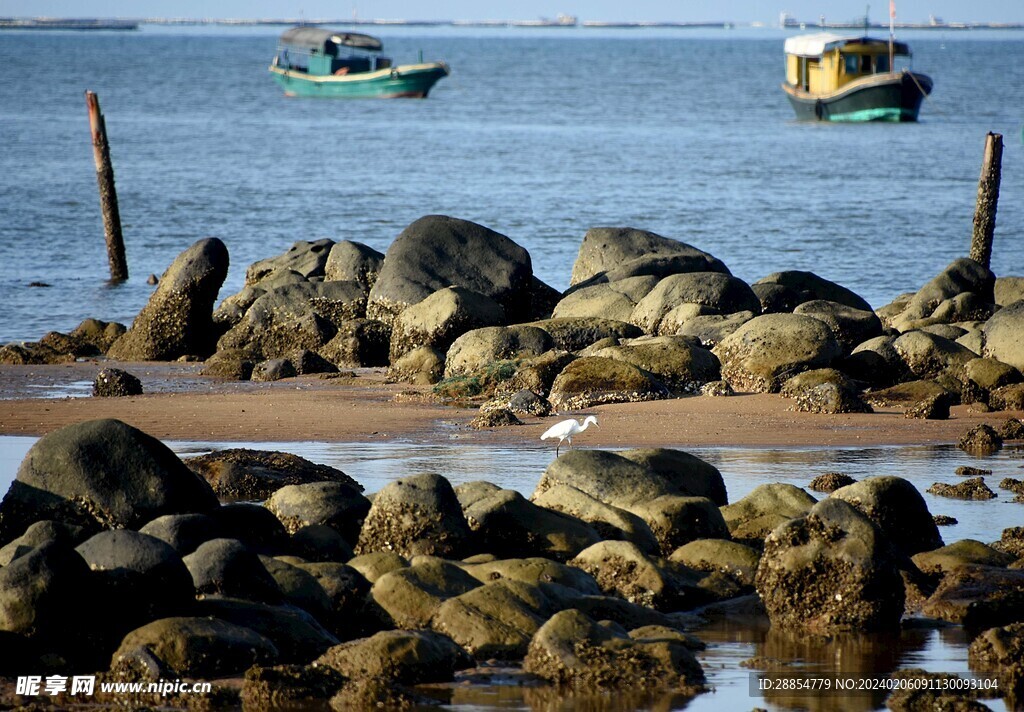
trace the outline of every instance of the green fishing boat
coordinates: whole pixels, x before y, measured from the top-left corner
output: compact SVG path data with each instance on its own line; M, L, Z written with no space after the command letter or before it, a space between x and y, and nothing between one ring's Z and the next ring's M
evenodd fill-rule
M435 83L451 72L445 62L423 62L393 66L391 59L380 54L383 48L380 39L360 33L340 32L314 27L297 27L285 31L280 37L278 49L269 70L288 96L351 98L392 98L399 97L426 98Z

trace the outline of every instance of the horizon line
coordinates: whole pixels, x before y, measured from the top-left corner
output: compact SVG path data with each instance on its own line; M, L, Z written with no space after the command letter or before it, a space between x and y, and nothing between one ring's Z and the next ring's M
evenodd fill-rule
M37 23L41 25L64 22L97 23L179 24L256 25L340 25L493 27L596 28L712 28L716 27L729 28L740 27L778 29L810 29L853 28L888 29L888 22L877 22L862 18L838 21L800 21L783 13L784 24L779 24L756 21L717 20L711 21L659 20L580 20L574 16L559 16L555 19L539 18L534 20L512 19L436 19L368 18L242 17L174 17L170 16L140 17L123 16L111 17L32 16L0 16L0 23ZM1024 28L1024 22L1012 21L958 21L948 22L930 15L926 22L899 22L894 25L897 29L1003 29Z

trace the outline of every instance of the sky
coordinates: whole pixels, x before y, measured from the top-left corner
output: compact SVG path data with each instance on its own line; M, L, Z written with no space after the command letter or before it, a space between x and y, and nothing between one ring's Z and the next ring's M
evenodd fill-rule
M440 0L432 3L418 0L32 0L0 0L0 16L105 17L305 18L309 19L358 17L364 19L450 20L455 19L523 19L552 18L561 13L575 15L581 20L710 22L717 21L777 23L781 12L787 12L798 20L815 21L823 14L827 21L844 21L862 17L869 3L871 21L884 22L888 21L888 3L884 0L743 0L538 0ZM931 14L950 22L1024 22L1024 0L896 0L897 21L926 22Z

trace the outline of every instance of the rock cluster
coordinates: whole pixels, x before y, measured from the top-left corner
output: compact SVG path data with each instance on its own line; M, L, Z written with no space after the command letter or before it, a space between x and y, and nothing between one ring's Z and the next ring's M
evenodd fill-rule
M329 703L338 709L423 702L419 684L451 680L456 671L493 659L516 662L557 689L668 689L685 696L702 692L705 679L683 612L761 602L775 630L830 635L859 630L896 631L907 610L986 632L972 648L972 665L1019 687L1019 625L1024 619L1024 536L1012 529L990 546L967 539L945 547L923 498L909 482L895 477L870 477L837 489L820 501L793 485L766 484L731 504L720 472L699 458L677 450L569 451L546 468L531 498L483 481L453 487L442 475L426 473L396 479L370 499L341 471L280 453L240 450L219 452L182 462L158 441L116 420L69 425L39 440L25 458L13 487L0 503L0 642L25 654L0 657L0 676L90 670L125 679L245 677L235 704ZM232 498L266 499L265 504L219 502L214 490Z
M206 358L206 374L237 379L272 380L342 368L387 366L389 379L436 386L439 397L466 398L504 396L526 389L562 410L701 393L780 392L793 399L797 410L832 414L871 412L871 405L899 405L909 418L948 419L950 405L973 402L994 410L1024 409L1024 306L1017 277L1000 277L968 258L957 259L919 290L876 309L850 290L807 271L783 271L747 284L712 255L677 240L635 228L602 226L586 232L573 267L570 288L561 294L534 277L529 253L508 237L477 223L431 214L411 223L383 254L359 243L326 239L296 243L285 253L248 266L244 289L213 306L227 269L227 250L217 238L203 239L178 256L129 330L89 319L70 334L50 333L38 343L0 346L0 363L34 363L103 354L126 360ZM515 423L517 419L491 414L476 422L478 428Z

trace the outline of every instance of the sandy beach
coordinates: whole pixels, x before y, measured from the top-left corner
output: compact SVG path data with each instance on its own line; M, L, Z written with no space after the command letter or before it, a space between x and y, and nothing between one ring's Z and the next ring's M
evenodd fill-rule
M534 440L559 417L523 418L523 426L478 430L469 427L479 403L440 404L431 397L430 388L385 383L382 369L361 369L334 379L306 376L270 383L233 382L201 377L199 363L118 363L89 361L47 366L0 366L0 435L39 436L68 424L96 418L118 418L160 439L232 441L236 442L291 441L361 442L395 439L430 441L443 433L471 443L505 445ZM793 401L778 395L745 394L721 398L699 396L653 402L603 405L584 412L598 416L602 427L589 430L579 441L595 447L676 447L739 446L745 447L914 445L955 443L968 429L983 422L998 426L1009 417L1024 417L1024 411L982 412L971 406L955 406L948 420L905 419L900 408L879 408L872 414L822 415L792 411ZM146 395L122 398L65 397L39 398L39 393L81 392L103 366L117 366L141 378ZM580 416L584 413L563 413L564 417Z

